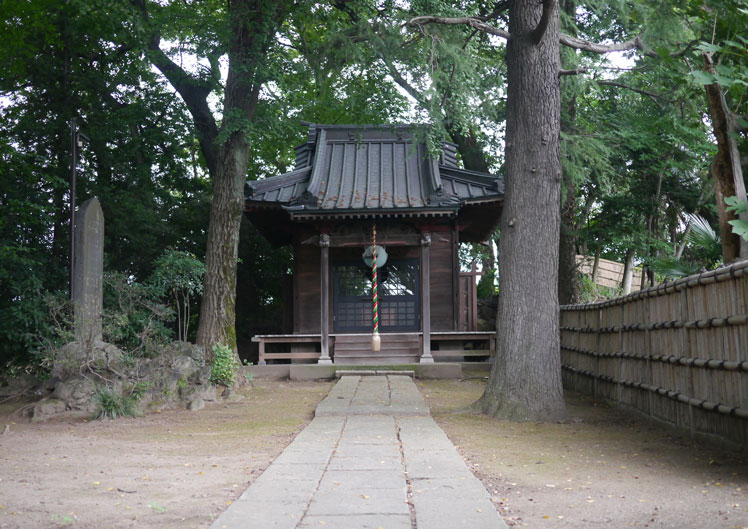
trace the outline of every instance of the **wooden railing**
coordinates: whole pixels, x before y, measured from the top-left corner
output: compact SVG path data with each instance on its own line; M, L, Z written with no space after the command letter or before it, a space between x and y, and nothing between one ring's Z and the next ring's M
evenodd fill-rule
M493 357L495 353L495 332L473 332L433 331L431 335L431 344L448 343L458 342L462 344L462 349L454 349L432 350L432 355L436 357L455 356L462 356L468 358L480 358ZM321 338L320 334L287 334L283 335L255 335L251 341L258 343L259 352L258 365L266 365L268 360L290 360L317 359L321 356L319 351L296 351L266 352L266 344L275 344L290 345L297 344L321 344ZM335 335L331 334L330 339L334 351ZM420 335L422 333L412 333Z
M620 298L594 303L561 307L561 354L565 387L614 401L657 419L688 430L692 433L718 437L748 448L748 260L725 267L664 284Z
M303 351L289 352L266 352L266 344L272 343L283 344L296 344L300 343L315 344L320 344L322 337L318 334L290 334L286 335L257 335L252 337L252 341L258 343L259 347L258 365L267 365L267 360L286 359L319 359L321 352L307 352Z

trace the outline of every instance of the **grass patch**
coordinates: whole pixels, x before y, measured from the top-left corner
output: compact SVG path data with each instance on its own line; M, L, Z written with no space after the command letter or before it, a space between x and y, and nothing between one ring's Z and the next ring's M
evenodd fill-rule
M138 399L134 396L126 396L121 393L108 388L100 388L95 395L94 398L96 405L96 409L92 415L92 419L101 419L106 418L115 419L119 417L135 417L140 415L137 404Z

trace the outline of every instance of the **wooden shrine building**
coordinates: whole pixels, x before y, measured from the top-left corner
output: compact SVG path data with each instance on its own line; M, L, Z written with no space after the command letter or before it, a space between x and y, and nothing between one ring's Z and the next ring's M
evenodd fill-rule
M455 144L444 142L443 154L437 159L430 157L416 126L309 125L307 142L297 147L295 169L288 173L246 184L245 214L266 238L275 245L292 245L294 253L293 294L293 325L282 334L255 336L260 348L260 365L268 360L317 361L321 363L395 363L434 362L433 357L487 356L492 349L493 333L477 331L475 303L475 274L460 287L458 243L486 241L499 222L503 197L503 180L499 177L458 168ZM372 274L361 256L372 244L373 228L376 224L377 243L387 254L387 262L378 268L381 351L374 353L371 348L372 318Z

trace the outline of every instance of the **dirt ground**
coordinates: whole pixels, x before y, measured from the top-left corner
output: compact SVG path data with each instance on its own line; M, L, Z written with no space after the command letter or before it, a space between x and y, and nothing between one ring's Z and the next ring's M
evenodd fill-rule
M0 405L0 428L9 423L9 430L0 437L0 528L204 528L263 471L310 419L316 405L330 389L332 383L304 383L257 380L242 402L213 404L198 413L185 410L164 411L141 418L97 422L73 417L35 425L9 415L19 403ZM497 508L510 526L533 528L620 528L629 527L723 529L748 528L748 454L731 453L712 445L695 442L575 394L566 398L571 420L563 424L510 423L468 413L455 413L479 398L484 386L481 380L417 382L436 419L493 496Z
M418 383L435 419L455 444L470 468L492 494L495 505L510 526L533 528L616 528L635 527L692 529L748 529L748 454L731 452L714 445L694 441L662 427L610 408L605 403L574 394L566 396L570 420L563 424L512 423L469 413L454 413L478 399L484 389L484 381L422 381Z
M204 528L256 478L311 419L316 405L329 391L332 383L298 383L255 380L254 388L243 392L247 397L240 402L210 404L202 411L170 410L135 419L88 421L83 418L67 418L34 425L9 415L18 403L0 406L0 430L9 423L10 429L0 437L0 528L49 528L66 527L98 529L135 527L142 528Z

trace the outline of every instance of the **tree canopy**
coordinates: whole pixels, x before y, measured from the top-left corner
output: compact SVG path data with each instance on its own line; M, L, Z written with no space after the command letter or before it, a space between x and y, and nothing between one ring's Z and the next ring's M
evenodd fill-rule
M523 204L536 219L545 218L539 211L558 210L542 223L556 234L545 242L557 246L558 292L562 303L578 301L576 254L595 255L646 267L649 282L678 261L709 269L721 259L690 235L702 218L719 236L723 261L747 256L732 228L738 218L724 200L745 201L744 173L748 160L748 42L742 31L748 24L748 10L731 1L661 2L545 1L523 15L516 2L332 0L328 2L172 1L42 0L4 5L0 27L0 175L0 318L1 362L29 363L46 317L43 298L65 287L68 268L70 187L70 120L75 117L87 141L79 151L78 199L99 196L106 219L106 267L136 281L146 281L158 268L166 251L191 253L206 264L203 291L193 289L174 327L209 348L220 342L247 355L250 335L276 331L283 317L284 274L292 270L288 249L272 249L241 216L243 181L279 174L292 168L293 146L304 141L303 122L336 123L422 122L431 125L431 147L444 137L456 142L464 168L504 174L510 181L517 167L509 153L517 131L510 122L515 37L536 48L551 38L559 95L559 176L559 191ZM520 34L513 36L512 26L527 17ZM548 101L527 100L527 111ZM506 239L512 227L501 227Z

